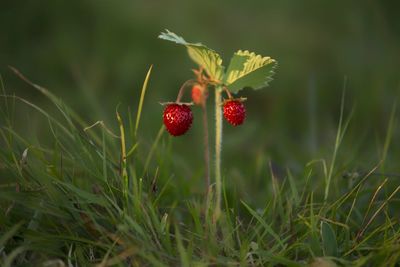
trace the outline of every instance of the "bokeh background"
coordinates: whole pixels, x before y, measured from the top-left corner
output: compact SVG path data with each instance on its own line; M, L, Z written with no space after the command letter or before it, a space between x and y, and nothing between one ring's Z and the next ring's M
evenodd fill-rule
M293 0L271 1L242 1L235 0L213 1L127 1L83 0L77 1L28 0L24 1L2 1L0 9L0 73L8 92L24 97L48 110L53 108L45 98L13 74L6 66L13 65L33 81L49 89L91 123L103 119L110 128L117 129L114 110L118 104L125 117L129 106L132 111L136 110L143 81L150 64L154 66L146 98L139 135L145 147L149 147L154 140L161 124L162 107L157 103L175 99L180 85L192 76L191 68L195 67L182 47L157 39L158 34L166 28L194 42L199 41L220 52L225 62L229 62L231 54L238 49L246 49L275 58L279 63L275 79L269 88L258 91L243 90L239 95L247 97L248 116L245 124L237 129L225 124L223 160L224 172L240 181L261 176L265 162L271 159L279 166L299 170L310 160L321 158L329 159L332 153L340 114L341 97L345 87L344 117L354 111L339 156L343 168L370 170L381 158L390 115L400 94L400 21L398 13L400 6L394 1L299 1ZM189 134L172 140L175 169L188 174L201 176L201 114L196 109L194 125ZM36 135L39 141L46 142L47 127L37 114L21 108L16 113L20 129L27 135ZM399 130L395 126L386 166L387 171L397 172L396 163L399 159ZM209 114L211 123L213 112L210 104Z

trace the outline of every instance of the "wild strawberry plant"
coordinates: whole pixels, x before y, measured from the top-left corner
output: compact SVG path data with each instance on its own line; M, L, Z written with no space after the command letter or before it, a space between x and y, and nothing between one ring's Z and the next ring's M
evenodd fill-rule
M189 129L193 119L190 107L192 103L182 103L181 100L186 89L191 85L191 95L193 103L202 107L203 109L203 123L205 134L204 142L205 150L205 157L207 172L206 179L209 186L209 174L208 130L206 110L206 105L208 94L208 90L214 90L215 100L215 157L215 194L216 198L214 212L213 216L215 221L219 218L221 211L221 160L222 130L223 126L222 119L222 114L231 125L236 126L243 124L246 116L246 110L243 102L247 99L243 97L232 97L237 94L244 88L250 88L257 90L266 87L272 79L277 62L273 58L261 56L247 50L239 50L235 52L230 61L228 67L223 66L221 56L215 51L200 43L191 43L186 41L181 37L170 31L167 30L159 35L159 38L176 43L183 46L187 49L189 56L198 66L198 70L194 70L195 75L195 79L186 81L179 90L176 102L172 103L168 103L164 111L164 123L169 133L174 136L178 136L186 133ZM226 93L227 99L223 100L222 93Z

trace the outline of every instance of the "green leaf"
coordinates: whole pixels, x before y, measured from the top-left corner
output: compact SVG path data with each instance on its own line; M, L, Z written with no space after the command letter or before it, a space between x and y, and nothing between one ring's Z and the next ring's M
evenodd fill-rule
M166 32L162 32L157 38L174 42L178 44L186 46L188 50L189 55L193 61L203 68L211 78L217 82L221 81L224 74L224 68L222 65L222 60L219 54L213 50L200 43L192 43L186 42L183 38L168 30Z
M255 89L259 89L268 86L268 84L272 79L277 62L273 59L269 57L263 57L252 52L239 50L233 56L231 60L225 76L224 83L232 93L236 93L243 88L248 87Z
M337 256L338 252L337 251L338 247L337 244L336 235L334 230L331 226L331 225L326 222L322 221L321 224L321 234L323 246L324 254L326 256Z

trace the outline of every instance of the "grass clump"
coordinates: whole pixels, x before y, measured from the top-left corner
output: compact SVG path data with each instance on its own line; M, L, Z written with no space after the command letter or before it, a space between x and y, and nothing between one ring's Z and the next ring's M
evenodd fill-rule
M51 114L25 99L7 93L3 88L1 110L0 127L0 266L263 266L397 266L400 258L400 233L398 213L398 193L400 186L395 178L376 172L385 164L383 160L367 173L353 172L342 175L343 171L336 165L340 160L340 144L348 123L343 117L343 109L333 156L326 156L332 160L314 160L305 165L302 171L294 174L289 170L278 174L270 164L263 179L271 190L263 192L264 203L243 200L228 176L223 173L222 194L222 210L218 221L213 220L214 194L204 198L202 193L191 194L190 182L174 176L170 169L171 157L171 137L166 136L162 126L149 147L142 147L138 134L144 95L150 75L149 71L143 89L136 121L117 110L118 127L110 127L101 122L93 124L85 122L47 89L32 83L17 72L19 76L49 99L58 110L59 115ZM35 138L30 138L15 126L15 111L26 107L32 112L39 113L47 124L48 137L44 145ZM385 144L385 159L392 135L388 132ZM393 132L394 111L388 129Z

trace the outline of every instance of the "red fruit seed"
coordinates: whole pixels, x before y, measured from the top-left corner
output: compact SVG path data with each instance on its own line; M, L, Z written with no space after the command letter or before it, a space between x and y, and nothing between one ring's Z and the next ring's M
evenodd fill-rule
M174 136L179 136L185 134L189 129L192 123L193 119L193 115L190 107L184 104L179 104L173 103L175 104L168 104L164 110L163 117L163 121L169 133Z
M238 100L229 100L224 104L223 109L224 116L227 121L234 126L236 126L240 125L244 122L246 114L246 111L244 106L242 102Z

